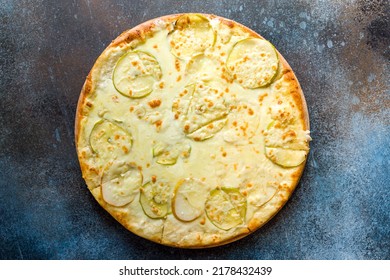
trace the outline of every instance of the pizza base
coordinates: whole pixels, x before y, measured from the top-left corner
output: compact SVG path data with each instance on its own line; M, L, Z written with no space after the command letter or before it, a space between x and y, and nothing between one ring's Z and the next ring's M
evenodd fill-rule
M205 215L201 218L203 222L199 224L199 219L188 222L178 221L173 215L169 215L164 219L145 219L145 215L140 204L138 203L140 194L136 194L132 202L123 206L112 206L103 199L101 188L102 170L90 165L88 159L91 155L83 149L86 145L86 134L83 130L93 108L97 88L101 86L100 77L114 66L120 55L143 44L152 37L156 29L170 25L184 14L175 14L151 20L137 26L123 33L110 44L99 57L87 77L78 101L75 125L75 138L81 170L86 183L92 194L101 206L111 214L116 220L133 233L150 240L168 246L186 248L201 248L218 246L229 243L244 237L266 224L283 206L288 200L298 183L304 169L305 161L297 167L289 175L288 184L279 186L276 194L256 211L253 211L253 215L246 223L228 230L221 230L215 227ZM275 91L283 91L291 96L298 113L298 121L303 130L309 130L309 117L307 107L302 90L296 77L287 62L280 53L276 51L279 59L279 68L277 76L269 87L279 87ZM236 22L214 15L202 14L206 19L219 21L221 25L233 31L242 32L253 38L263 38L255 32ZM123 49L119 55L114 52L119 48ZM274 164L269 161L267 166Z

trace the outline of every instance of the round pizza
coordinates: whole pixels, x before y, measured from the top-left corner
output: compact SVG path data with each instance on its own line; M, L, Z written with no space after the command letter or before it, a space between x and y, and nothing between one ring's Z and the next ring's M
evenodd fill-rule
M98 58L86 80L79 99L75 127L76 145L83 178L98 203L126 228L139 236L164 245L187 248L202 248L225 244L243 237L258 229L273 217L287 201L295 188L303 171L309 150L309 122L307 108L302 91L295 75L286 61L270 42L243 25L218 16L205 14L176 14L151 20L123 33L110 44Z

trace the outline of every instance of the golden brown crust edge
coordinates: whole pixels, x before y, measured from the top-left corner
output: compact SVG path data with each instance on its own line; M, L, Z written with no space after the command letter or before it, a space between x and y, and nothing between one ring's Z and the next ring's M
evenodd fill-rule
M78 148L79 144L81 128L81 122L84 117L82 113L87 98L93 91L93 73L105 59L107 52L112 48L123 44L127 44L135 40L143 41L152 33L157 21L162 21L168 24L175 21L179 17L185 13L181 14L174 14L156 18L143 23L120 34L116 39L112 41L98 58L88 75L81 91L76 110L75 125L75 140L77 152L79 152ZM269 221L280 211L291 196L297 185L301 177L306 164L306 160L296 171L293 175L294 179L294 183L291 187L289 191L286 192L287 196L282 199L274 212L264 221L258 221L255 219L248 221L248 231L228 239L213 244L189 246L183 248L195 249L215 247L233 242L242 238L265 225ZM300 85L295 75L290 66L281 54L278 52L279 58L285 72L283 75L290 80L292 84L296 89L293 93L293 98L301 113L301 119L304 129L308 130L310 126L309 121L309 115L306 102ZM265 39L254 31L243 25L232 20L211 14L196 13L202 15L210 19L216 18L231 28L237 27L240 28L254 37ZM131 226L118 216L120 212L111 210L109 212L116 220L137 235L145 237L133 230ZM95 198L104 209L108 210L105 204L98 195L92 194ZM165 243L160 240L155 240L148 238L151 241L168 246L175 247L180 247L173 244ZM81 162L79 154L79 160L82 174L86 173L86 166Z

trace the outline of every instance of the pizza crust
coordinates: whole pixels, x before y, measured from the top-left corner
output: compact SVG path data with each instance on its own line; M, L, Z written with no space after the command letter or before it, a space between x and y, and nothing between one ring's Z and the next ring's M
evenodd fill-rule
M261 187L262 194L270 192L270 198L261 205L253 206L248 198L247 219L244 224L228 230L221 230L210 221L205 214L191 222L184 222L176 219L174 215L169 215L164 219L153 219L147 218L139 202L139 194L135 197L134 202L120 207L112 206L103 200L101 188L101 179L103 175L104 164L96 164L93 158L93 152L89 146L87 141L92 124L100 119L94 112L99 104L99 95L106 82L105 78L110 77L117 60L125 53L144 44L154 36L155 32L161 29L165 29L172 33L174 22L184 14L175 14L151 20L123 33L108 46L98 59L87 77L81 92L77 107L75 126L75 140L82 174L90 191L100 205L110 213L116 220L133 233L155 242L174 247L193 248L201 248L217 246L232 242L245 236L258 229L271 219L283 206L288 200L298 183L304 169L305 162L296 167L292 171L282 175L280 181L275 183L275 193L271 194L273 186ZM286 95L290 103L294 106L295 126L304 131L309 131L309 117L307 107L303 93L298 81L290 66L280 53L276 51L279 58L279 69L269 86L266 86L268 95L264 94L263 98L268 99L270 95L277 96L282 100ZM218 39L222 42L230 40L229 36L243 36L263 39L260 35L240 24L233 21L213 15L203 14L201 15L214 23L214 28L220 28L222 35ZM265 164L258 167L257 171L272 169L283 173L286 169L275 164L269 160L265 160ZM241 187L241 192L245 193L250 197L252 193L257 193L252 188L257 186ZM228 85L234 83L234 78L225 76ZM119 95L119 103L127 98ZM262 124L262 131L266 130L266 124ZM251 176L260 176L253 171ZM265 176L261 172L260 177L266 180ZM307 143L311 138L307 136ZM170 175L174 178L175 172ZM262 118L267 113L263 112ZM264 145L263 140L258 140ZM264 189L269 187L271 191ZM195 159L196 155L191 154ZM264 118L269 118L269 114Z

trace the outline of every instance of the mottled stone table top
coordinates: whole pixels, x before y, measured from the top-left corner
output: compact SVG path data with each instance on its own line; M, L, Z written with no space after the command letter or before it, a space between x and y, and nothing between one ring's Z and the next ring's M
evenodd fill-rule
M274 1L87 1L2 1L0 6L0 259L390 259L390 61L390 4L387 0L367 1L292 1L288 0ZM251 28L272 42L292 66L303 88L310 113L312 137L311 152L301 181L292 197L279 214L264 227L244 239L222 247L202 250L183 250L157 245L134 235L123 228L97 204L87 189L80 172L74 145L74 117L79 93L85 78L97 57L111 41L123 31L149 19L178 12L199 12L212 13L235 20Z

